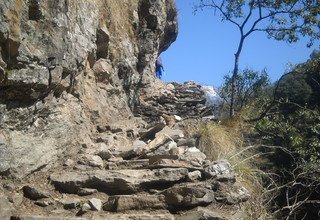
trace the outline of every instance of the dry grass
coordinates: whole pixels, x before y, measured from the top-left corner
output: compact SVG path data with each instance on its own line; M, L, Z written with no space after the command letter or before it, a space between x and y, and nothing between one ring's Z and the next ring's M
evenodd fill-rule
M208 159L213 160L217 160L230 157L234 153L237 146L242 144L240 139L237 134L234 134L231 130L226 127L219 124L213 123L206 123L199 122L195 123L186 125L186 132L188 136L194 136L199 137L199 149L207 155Z
M246 147L245 145L244 134L250 133L250 128L240 117L229 120L225 120L220 123L210 122L189 122L185 127L186 134L190 137L197 137L199 140L199 149L206 154L208 159L213 160L228 159L237 175L237 180L249 190L251 194L251 199L243 205L243 209L246 214L246 219L250 220L267 219L271 219L267 212L265 204L265 200L263 197L264 188L262 184L262 177L265 175L255 166L255 162L259 159L255 150L255 147Z

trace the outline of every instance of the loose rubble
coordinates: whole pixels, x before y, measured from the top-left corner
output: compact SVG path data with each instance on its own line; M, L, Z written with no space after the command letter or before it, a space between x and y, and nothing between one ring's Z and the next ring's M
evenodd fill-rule
M49 182L54 188L48 191L44 191L32 186L27 185L23 187L24 196L40 208L53 207L59 207L82 219L87 219L95 212L100 213L98 218L114 219L117 213L129 217L128 211L136 213L140 211L148 212L153 211L166 214L157 215L161 219L234 219L209 210L214 210L221 206L237 205L249 199L249 192L237 182L231 166L226 160L216 161L207 161L205 155L194 146L195 140L184 137L182 130L165 127L161 129L150 129L155 132L150 136L155 137L143 145L141 140L132 145L132 149L120 153L123 157L117 159L111 154L109 159L102 159L104 166L94 166L90 163L82 163L84 169L76 169L79 164L73 163L62 167L61 171L53 171L49 177ZM21 219L37 219L37 216L17 215ZM178 148L178 142L183 146L183 150L172 151L173 148ZM92 150L92 155L88 154L86 158L93 158L96 152ZM51 208L50 216L57 210ZM212 206L207 210L198 208ZM158 219L156 214L149 219ZM82 160L84 155L78 155ZM43 219L52 219L44 216ZM183 214L186 212L191 214Z

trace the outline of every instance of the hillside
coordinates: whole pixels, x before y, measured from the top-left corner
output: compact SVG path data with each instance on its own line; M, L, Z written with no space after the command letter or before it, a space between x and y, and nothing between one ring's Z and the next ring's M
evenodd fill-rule
M178 33L177 14L174 1L166 0L105 0L101 1L45 0L5 0L0 2L0 143L0 219L34 220L79 219L244 219L244 214L238 205L250 198L249 192L238 182L230 164L226 160L210 161L197 147L197 137L186 137L183 131L185 120L200 120L205 116L212 115L212 109L206 105L207 99L202 87L192 82L182 84L161 82L154 77L154 64L157 56L174 42Z

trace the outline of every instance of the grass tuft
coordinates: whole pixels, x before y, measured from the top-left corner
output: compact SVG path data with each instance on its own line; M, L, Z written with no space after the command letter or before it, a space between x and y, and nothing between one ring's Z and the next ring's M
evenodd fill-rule
M250 128L241 117L236 117L233 119L229 119L218 123L216 122L211 122L191 121L185 124L185 131L188 137L196 137L198 140L198 148L207 155L208 160L217 160L226 159L229 161L237 175L237 180L251 192L251 199L245 203L242 208L245 214L247 220L272 219L268 214L264 196L263 178L264 178L268 175L264 173L255 165L260 158L255 146L246 146L249 144L247 137L250 132Z

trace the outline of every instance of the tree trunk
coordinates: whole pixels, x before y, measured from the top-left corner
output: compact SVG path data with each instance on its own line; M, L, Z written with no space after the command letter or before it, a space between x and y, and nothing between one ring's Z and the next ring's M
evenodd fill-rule
M236 100L237 102L236 98L237 82L237 78L239 70L239 60L245 38L243 35L242 29L241 31L241 38L239 43L237 52L235 54L235 60L233 72L231 84L231 92L230 115L231 119L235 114Z
M236 97L237 79L238 74L239 54L235 54L235 63L232 77L231 84L231 94L230 113L230 117L234 117L235 113L235 107Z

